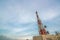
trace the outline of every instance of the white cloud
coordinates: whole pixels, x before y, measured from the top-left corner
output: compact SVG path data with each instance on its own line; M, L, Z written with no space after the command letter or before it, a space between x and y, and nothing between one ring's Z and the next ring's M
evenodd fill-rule
M3 15L3 17L2 17L3 21L6 21L7 22L7 21L10 21L10 22L12 21L13 22L14 21L14 22L20 22L20 23L29 23L29 22L35 22L37 20L35 19L35 12L30 12L31 9L28 10L27 9L25 9L25 7L23 7L26 4L22 5L21 4L15 1L13 2L13 5L9 2L9 3L8 2L6 7L5 14ZM56 17L57 13L55 13L55 11L53 9L51 9L44 13L43 11L43 13L42 16L41 16L42 18L41 19L43 19L43 20L50 20L53 19L54 17ZM32 6L32 7L34 9L34 8L38 8L39 7L40 8L40 6L46 6L47 3L48 3L47 0L45 1L40 0L43 5L40 4L40 5L38 5L40 3L39 0L37 1L37 0L34 1L34 0L32 1L33 4L32 5L31 4L29 6ZM46 3L47 2L47 3ZM20 4L20 5L19 4ZM28 4L27 4L28 5ZM36 5L35 5L36 4ZM44 4L45 4L45 5ZM27 6L28 7L28 6Z
M20 16L19 15L19 20L17 20L21 23L26 23L24 24L29 23L35 22L34 16L35 18L35 16L31 14L33 13L28 14L30 13L26 13L24 14Z
M43 14L41 16L42 20L43 20L47 21L48 19L48 21L51 20L52 20L58 16L58 14L55 10L51 9L47 10L45 11L47 12L43 12Z
M36 15L35 15L35 10L38 10L38 9L40 10L43 9L47 7L49 8L51 5L49 5L50 2L48 3L48 1L47 0L44 0L42 1L42 0L34 0L32 1L32 0L27 3L26 3L26 0L24 2L23 4L19 2L19 3L14 0L13 1L11 0L11 1L6 3L6 6L4 7L4 9L2 7L3 11L1 11L1 18L2 18L2 22L5 23L5 24L9 22L12 22L12 23L15 22L16 23L17 22L18 24L21 23L21 24L27 24L28 23L36 22ZM41 17L41 19L46 21L52 20L58 16L57 12L54 9L46 9L43 11L43 10L42 10L42 13L39 15ZM10 32L8 32L13 34L13 33L18 33L18 32L21 32L22 33L22 31L26 31L26 30L29 30L30 28L33 29L32 26L30 27L30 25L28 27L25 27L24 28L21 26L22 28L18 28L16 27L15 29L14 27L10 27L10 24L9 27L6 27L4 26L4 27L0 27L0 29L7 29L7 30L10 30ZM27 35L33 33L33 32L29 32L24 34L24 35ZM40 8L42 8L40 9ZM46 11L44 12L44 11ZM36 33L34 32L34 33ZM25 3L25 4L24 3ZM1 10L1 9L0 9ZM33 10L34 10L34 11ZM39 12L38 12L39 13ZM41 15L41 16L40 15ZM23 34L22 35L23 35Z
M11 31L15 33L22 32L31 28L27 27L23 27L25 28L13 28Z

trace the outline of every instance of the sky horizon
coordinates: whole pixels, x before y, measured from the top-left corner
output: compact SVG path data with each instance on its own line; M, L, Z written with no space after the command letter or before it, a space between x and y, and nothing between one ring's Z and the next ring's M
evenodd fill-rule
M0 35L14 36L18 36L16 37L21 36L34 36L39 35L37 21L35 12L37 11L40 18L44 26L45 24L47 26L46 30L50 32L50 34L55 34L55 30L56 31L60 32L59 29L60 31L60 0L0 0Z

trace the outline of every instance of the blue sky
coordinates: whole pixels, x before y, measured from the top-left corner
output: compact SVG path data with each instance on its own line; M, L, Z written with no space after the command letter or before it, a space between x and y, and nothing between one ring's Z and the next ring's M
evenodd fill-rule
M59 29L60 31L60 0L0 0L0 35L4 35L13 36L33 36L38 35L38 28L37 21L36 17L35 12L37 9L40 19L41 19L43 24L47 26L46 30L47 30L52 34L54 34L55 30L56 31L60 32Z

